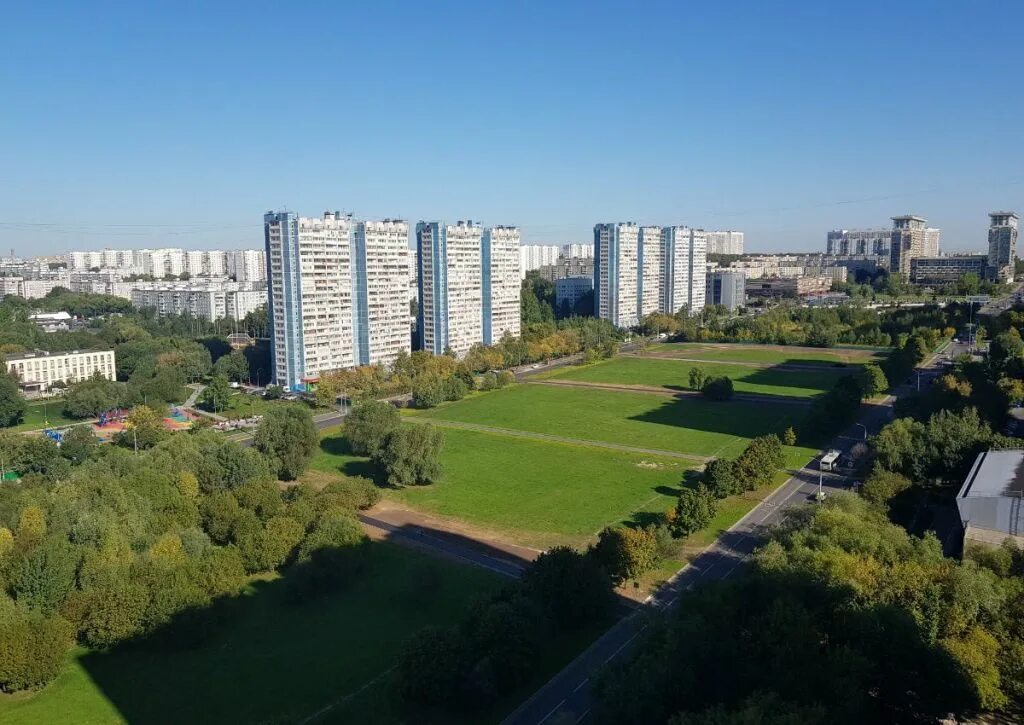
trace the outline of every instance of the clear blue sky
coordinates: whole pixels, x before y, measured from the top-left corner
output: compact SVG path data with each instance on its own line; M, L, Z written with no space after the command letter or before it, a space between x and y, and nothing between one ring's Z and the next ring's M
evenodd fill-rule
M823 249L826 230L835 227L888 226L891 214L918 213L943 230L944 249L982 248L988 211L1003 207L1024 212L1022 2L637 2L311 2L27 3L6 6L0 62L0 249L27 254L86 248L168 245L202 248L262 245L261 213L284 206L310 216L335 207L366 217L470 219L521 225L526 243L590 242L595 221L626 220L746 230L749 249Z

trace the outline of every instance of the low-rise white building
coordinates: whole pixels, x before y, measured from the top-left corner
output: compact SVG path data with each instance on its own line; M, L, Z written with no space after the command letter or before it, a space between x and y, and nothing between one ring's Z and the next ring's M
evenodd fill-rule
M58 381L73 383L88 379L97 373L109 380L116 380L115 352L111 350L89 351L76 351L57 353L42 351L6 355L7 370L18 377L20 386L28 393L44 393L49 391L53 382Z

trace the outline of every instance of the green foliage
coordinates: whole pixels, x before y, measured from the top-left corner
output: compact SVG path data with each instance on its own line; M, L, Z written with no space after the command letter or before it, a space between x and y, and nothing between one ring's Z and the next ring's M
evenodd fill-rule
M404 644L398 659L397 676L401 696L408 702L430 705L451 705L458 697L460 691L459 687L470 662L470 653L468 644L460 631L454 628L429 627L420 631Z
M891 499L910 488L912 484L910 480L903 475L882 469L876 469L865 481L860 490L861 496L871 503L885 508Z
M264 397L268 400L275 400L280 399L284 393L283 387L276 385L268 385L266 388Z
M708 381L708 376L700 367L695 367L690 369L688 376L688 382L690 390L698 391L702 391L707 383Z
M659 557L657 538L653 527L636 529L623 527L608 527L601 531L597 542L588 553L595 558L615 583L619 584L628 579L636 580L656 565Z
M860 383L864 397L872 397L882 393L888 389L889 385L888 381L881 367L873 363L867 363L862 367L860 377Z
M785 445L790 446L794 446L797 442L797 437L796 432L792 426L790 426L784 431L782 441Z
M526 571L522 578L524 589L547 613L556 626L568 629L580 629L607 616L613 605L613 599L610 580L597 561L568 547L555 547L541 554Z
M996 440L993 432L972 407L958 412L941 410L930 417L925 424L910 418L899 418L888 424L871 441L877 463L882 469L899 473L916 482L929 481L959 485L977 454Z
M20 392L16 379L10 375L0 374L0 427L8 427L18 424L22 420L27 406L24 398Z
M79 425L68 429L63 435L60 448L60 454L74 465L79 465L90 459L96 452L99 442L89 425Z
M356 405L345 419L344 434L354 454L372 457L380 450L389 434L400 426L400 417L397 409L388 402L371 400Z
M0 593L0 691L11 692L44 685L56 677L63 663L66 652L73 639L72 626L59 616L46 616L19 606L12 600Z
M670 522L670 526L674 534L678 537L688 536L708 526L716 514L717 506L714 494L705 485L700 485L694 488L685 488L681 491L675 510Z
M730 459L718 458L707 463L702 478L703 485L718 499L722 499L728 496L742 493L746 487L744 483L737 474L736 462Z
M98 372L91 378L72 385L64 395L64 413L70 417L77 418L90 418L98 416L100 413L123 405L126 397L126 391L123 385L105 378Z
M710 400L719 401L724 401L731 400L734 394L734 385L732 379L728 377L718 377L706 381L702 388L703 395Z
M21 554L12 564L9 579L9 587L12 594L20 603L48 614L55 613L74 590L76 573L80 557L73 547L55 537L49 537L38 545Z
M228 354L224 355L217 360L213 368L215 376L222 376L228 380L241 383L245 381L249 375L249 366L248 361L244 353L240 350L233 350Z
M372 460L381 472L383 479L389 486L398 487L429 484L438 480L443 472L439 459L444 440L443 432L428 424L401 425L386 436L383 443Z
M234 394L227 377L217 372L211 379L201 394L199 400L200 405L205 409L215 413L225 409L229 403L229 399Z
M306 537L302 540L298 553L300 560L308 559L316 552L321 549L354 547L362 543L366 537L358 520L350 514L342 512L332 512L320 519Z
M254 445L257 450L267 457L275 474L283 480L294 480L304 471L319 443L319 437L309 409L295 405L273 407L266 412L254 437Z

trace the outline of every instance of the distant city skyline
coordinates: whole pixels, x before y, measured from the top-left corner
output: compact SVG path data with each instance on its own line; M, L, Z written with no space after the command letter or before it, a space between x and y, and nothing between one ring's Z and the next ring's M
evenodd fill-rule
M1019 122L1024 106L1018 86L1024 61L1013 43L992 42L992 27L1018 28L1024 19L1024 4L861 3L840 5L738 3L691 5L657 1L634 7L607 3L509 4L446 3L444 8L405 2L345 6L315 0L280 13L275 6L128 6L108 8L46 2L15 5L4 16L13 32L0 50L7 96L18 100L0 118L4 144L0 182L0 250L26 255L105 247L260 248L264 231L253 219L268 209L342 210L363 218L516 224L528 244L588 243L594 224L619 220L745 231L746 252L821 250L828 229L886 227L891 216L916 213L943 230L945 250L985 250L987 213L1024 208ZM914 39L897 53L841 50L878 47L886 28L912 28ZM605 53L593 43L611 28L623 42L642 38L643 53ZM275 114L271 99L315 112ZM658 114L636 113L641 98L658 104ZM338 27L359 29L337 43ZM268 46L268 17L273 17L274 43ZM424 48L423 38L445 38Z

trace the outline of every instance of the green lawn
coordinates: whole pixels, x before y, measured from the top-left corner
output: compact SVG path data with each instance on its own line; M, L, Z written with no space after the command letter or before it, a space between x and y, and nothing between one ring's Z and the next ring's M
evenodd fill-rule
M281 579L255 580L246 595L231 603L224 630L199 649L167 652L127 649L101 654L78 650L56 682L33 696L0 696L0 722L25 725L71 722L86 725L113 723L160 723L297 722L379 680L324 719L333 720L343 711L347 722L397 723L409 720L410 714L401 712L387 674L404 639L423 626L459 622L475 598L500 586L503 580L481 569L443 561L386 543L373 543L368 548L368 564L345 591L294 607L283 600Z
M662 513L674 503L684 471L696 465L683 460L620 452L601 448L535 440L451 428L444 429L443 480L435 484L387 492L388 496L425 512L453 518L501 532L522 543L543 549L556 544L586 545L603 526L632 520L633 513L651 512ZM325 436L313 465L316 470L363 474L362 461L347 454L340 432Z
M736 392L741 392L800 397L812 397L830 389L840 377L855 372L853 367L838 368L830 367L811 370L783 370L717 363L690 363L678 360L650 357L635 357L624 356L591 365L573 368L551 375L550 379L619 384L654 386L687 390L689 370L697 366L711 377L727 376L733 380Z
M833 366L839 363L861 363L881 360L887 353L889 348L857 347L835 348L818 348L736 344L714 347L704 343L660 343L649 346L649 352L670 353L679 357L726 362L730 361L778 364L789 362L795 364Z
M796 425L808 411L805 406L781 403L735 401L715 402L696 397L674 398L653 394L532 384L521 384L415 414L435 419L459 421L568 437L705 456L734 456L739 454L751 438L773 432L781 433L788 425ZM814 453L811 449L793 448L788 450L788 464L799 466Z
M23 422L8 429L12 431L22 431L39 429L47 427L60 427L82 422L81 420L67 417L63 412L63 399L55 398L44 403L34 402L27 404Z

